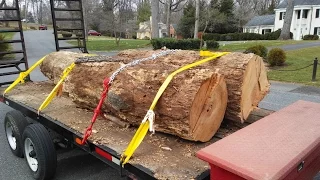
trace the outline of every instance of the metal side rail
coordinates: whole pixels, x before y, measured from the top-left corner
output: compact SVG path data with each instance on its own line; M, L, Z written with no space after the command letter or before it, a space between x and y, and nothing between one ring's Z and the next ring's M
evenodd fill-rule
M0 30L0 33L4 33L4 35L11 32L15 32L20 34L20 38L16 40L4 40L0 41L0 44L4 44L21 43L22 50L9 50L1 52L0 51L0 56L1 56L5 59L7 54L8 55L22 54L24 56L19 60L13 59L11 60L12 57L9 57L8 60L1 60L0 63L0 70L3 72L1 69L6 69L4 73L0 73L0 77L13 75L18 74L27 70L28 68L28 63L26 50L22 25L20 11L18 4L18 0L12 0L14 1L13 6L15 7L9 7L5 6L1 8L0 9L2 11L15 11L16 13L16 17L10 17L10 18L5 15L3 19L0 19L0 22L4 22L5 23L13 21L15 21L19 24L17 29L6 29ZM12 83L12 81L8 81L4 80L4 82L0 82L0 86L6 85ZM24 64L24 68L22 70L19 66L20 64ZM30 76L26 76L26 80L30 80ZM11 79L9 78L2 78L5 79Z
M51 10L52 19L54 32L56 51L58 51L66 49L78 49L82 52L84 53L88 53L86 43L85 34L85 30L83 14L82 0L50 0ZM55 14L59 12L67 12L71 13L76 12L80 14L80 16L75 18L76 17L68 18L70 17L66 17L60 18L62 17L57 18ZM78 27L59 27L60 24L57 24L62 21L76 22L80 23L80 28ZM63 40L77 40L79 45L75 46L71 46L65 47L61 46L59 42ZM81 37L58 37L58 32L60 31L64 31L71 32L73 36L76 36L76 33L81 33ZM55 2L59 2L57 1L62 1L66 3L68 7L55 7ZM74 2L79 3L79 7L71 7L71 5L67 3L76 3ZM68 23L71 24L73 23Z

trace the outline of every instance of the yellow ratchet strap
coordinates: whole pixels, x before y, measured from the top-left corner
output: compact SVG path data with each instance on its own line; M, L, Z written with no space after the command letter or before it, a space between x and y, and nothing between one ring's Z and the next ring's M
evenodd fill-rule
M200 52L200 56L205 57L209 57L214 56L217 54L214 52L201 50Z
M75 67L75 63L72 63L70 66L65 69L64 70L59 81L56 85L52 90L45 100L41 105L38 110L38 114L50 104L50 103L57 94L59 90L60 89L61 89L62 84L66 78L73 69Z
M159 89L150 107L149 111L153 111L158 101L165 90L175 75L181 72L197 66L209 61L216 59L220 57L229 53L230 52L220 52L216 53L212 53L209 57L187 65L180 68L169 75ZM127 163L146 135L150 124L149 119L146 121L141 123L133 138L129 144L127 148L121 156L120 160L122 164L123 165ZM209 55L207 52L206 56L208 56Z
M16 85L20 83L24 83L25 82L24 80L35 68L41 64L46 57L45 55L44 57L39 60L27 70L28 71L22 72L20 73L18 78L7 88L6 89L3 94L4 95L13 89Z

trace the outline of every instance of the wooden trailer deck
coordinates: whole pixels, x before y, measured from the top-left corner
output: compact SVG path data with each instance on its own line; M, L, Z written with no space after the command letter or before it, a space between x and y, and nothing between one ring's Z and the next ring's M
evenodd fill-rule
M238 124L225 120L216 135L207 143L202 143L187 141L177 137L157 132L151 136L147 135L133 156L129 163L136 167L148 169L157 179L194 179L209 169L209 165L196 157L195 153L203 148L265 116L273 112L262 110L257 110L252 113L248 121L244 124ZM69 127L72 132L82 135L86 128L89 124L93 114L92 110L79 109L65 93L62 97L55 98L47 108L41 113L45 116L47 116ZM136 127L122 128L112 122L99 117L93 128L94 133L89 139L95 144L107 147L117 152L119 157L125 149L135 133ZM6 95L6 97L16 102L22 103L24 105L37 110L46 97L54 87L53 83L49 81L47 82L27 83L16 86L13 90ZM1 87L0 92L4 92Z

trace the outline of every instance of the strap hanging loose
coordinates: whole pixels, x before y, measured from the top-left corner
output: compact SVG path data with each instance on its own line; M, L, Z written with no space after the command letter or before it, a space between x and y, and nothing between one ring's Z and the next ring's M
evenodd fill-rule
M180 68L169 75L159 89L149 109L147 114L140 125L134 136L130 142L128 146L122 155L120 160L122 165L126 164L129 160L135 151L139 146L146 135L149 128L150 132L154 132L154 126L153 128L154 118L155 116L153 110L155 107L158 101L169 84L175 75L176 75L181 72L200 65L206 62L217 59L218 58L229 53L230 52L222 52L220 53L213 53L212 56L196 62L187 65ZM206 56L208 56L208 53L206 53Z
M50 103L60 90L62 90L62 88L63 84L62 84L66 78L73 69L75 67L75 63L72 63L70 66L65 69L64 70L59 81L52 90L45 100L41 105L38 110L38 114L50 104Z
M22 72L20 73L18 78L7 88L5 90L3 94L4 95L9 92L17 85L20 83L24 83L25 82L24 79L38 66L42 63L47 56L45 56L39 60L27 70L28 71Z

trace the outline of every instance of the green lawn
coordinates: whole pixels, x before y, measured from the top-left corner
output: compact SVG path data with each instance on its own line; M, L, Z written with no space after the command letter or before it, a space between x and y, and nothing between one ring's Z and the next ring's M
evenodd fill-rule
M6 33L0 33L5 35L5 39L7 40L11 40L13 37L15 33L13 32L10 32ZM13 59L15 58L15 55L13 54L9 54L7 55L6 55L0 59L6 60ZM9 48L11 48L8 50L12 50L12 44L9 44ZM1 51L2 51L4 50L0 50Z
M89 41L87 41L87 47L89 51L112 51L117 50L134 49L147 47L151 45L149 40L122 39L120 40L120 44L121 45L117 46L114 39L108 39L108 37L90 37ZM77 45L77 41L67 41L70 43L74 45Z
M99 40L114 40L114 37L104 36L88 36L88 39L89 41L94 40L94 41Z
M261 40L259 41L240 41L236 43L229 44L225 44L225 46L223 42L220 42L220 50L229 51L239 51L247 49L249 47L256 45L263 45L267 47L276 46L288 45L295 44L305 43L311 41L302 41L288 40L284 41L278 40Z
M5 35L5 39L10 40L12 39L15 33L16 32L10 32L6 33L1 33Z
M291 70L301 68L309 65L313 63L313 61L316 57L320 58L320 47L313 47L311 48L306 48L297 50L287 51L286 52L287 56L286 65L282 67L270 68L269 72L268 73L268 78L271 80L290 82L301 83L305 84L310 85L320 86L320 67L318 64L318 70L316 79L318 80L314 82L311 81L313 68L312 66L301 70L295 71L276 71L279 70Z

